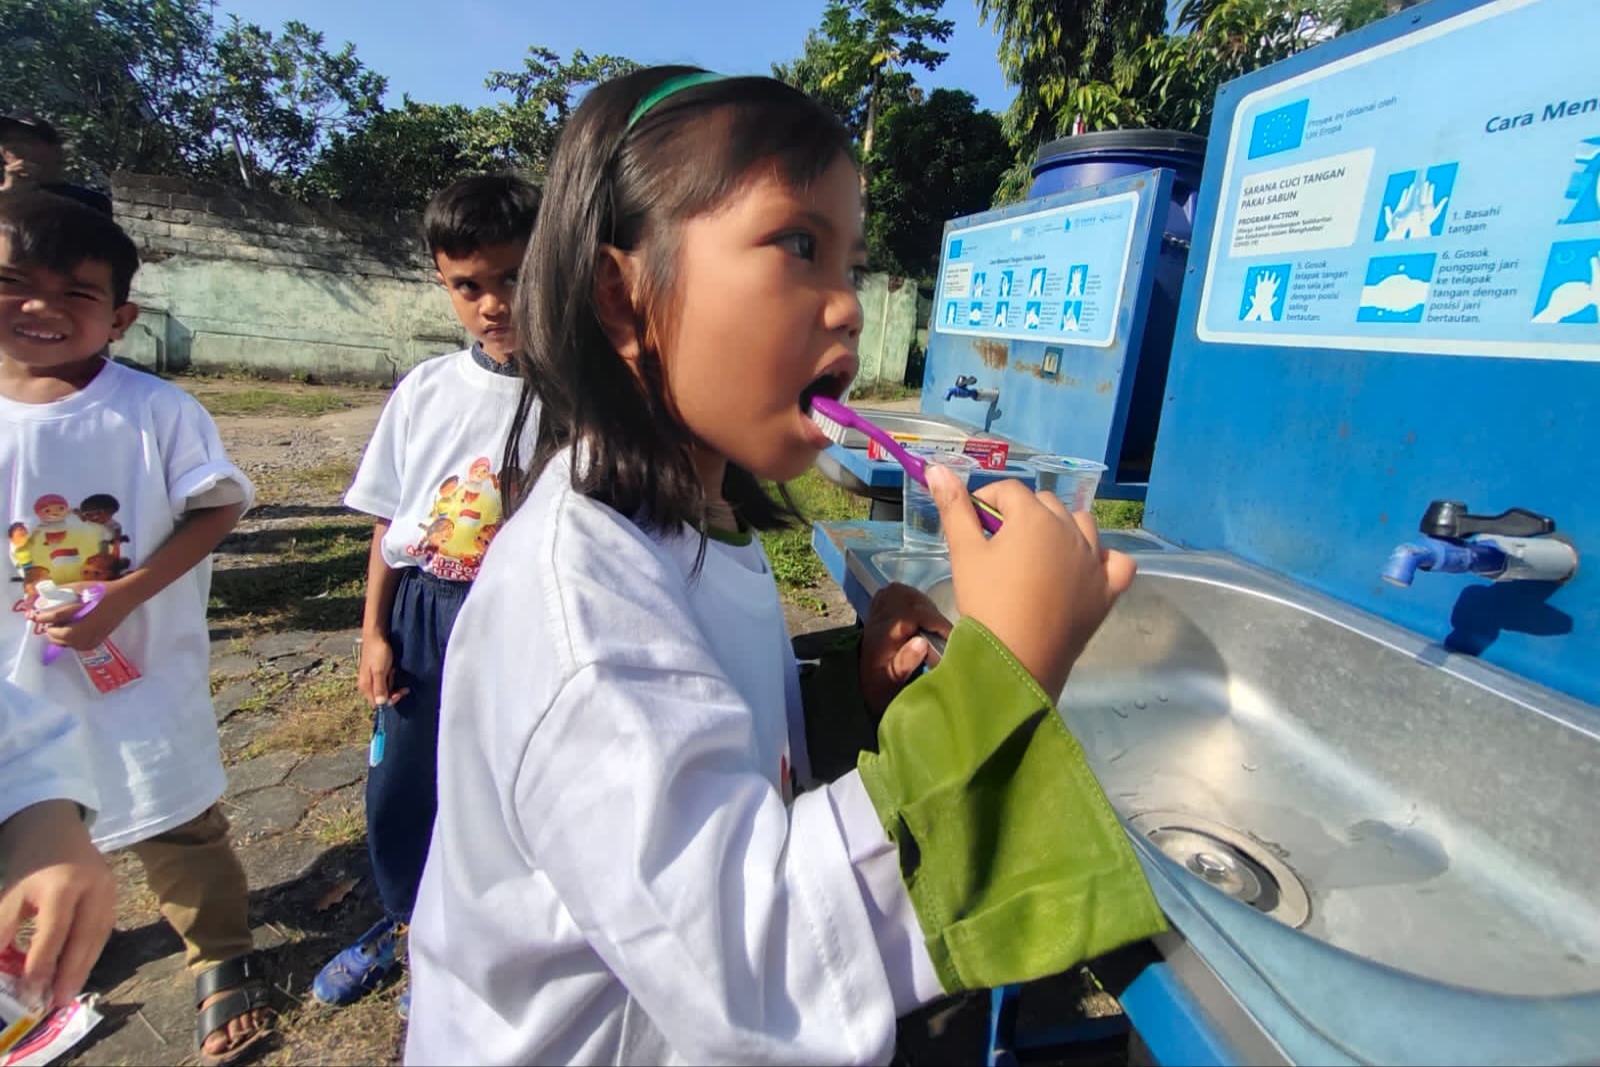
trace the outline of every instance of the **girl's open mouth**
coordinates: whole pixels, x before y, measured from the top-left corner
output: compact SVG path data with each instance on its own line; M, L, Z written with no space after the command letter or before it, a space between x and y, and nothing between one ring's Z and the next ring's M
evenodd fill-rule
M807 385L800 395L799 406L802 413L809 414L811 409L811 400L819 395L836 401L843 395L853 381L854 371L841 369L824 373Z

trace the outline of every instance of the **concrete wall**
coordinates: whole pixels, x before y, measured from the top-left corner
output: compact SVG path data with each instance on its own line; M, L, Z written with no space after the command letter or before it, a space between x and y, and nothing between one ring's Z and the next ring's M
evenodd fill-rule
M409 218L379 222L274 196L160 177L119 173L112 180L117 219L139 244L144 262L134 282L133 297L143 310L137 323L114 349L115 355L161 370L245 371L253 374L388 383L427 356L462 347L467 341L420 243L420 220ZM906 280L875 273L867 278L861 292L864 316L859 384L901 384L919 324L917 286Z
M336 210L314 207L267 194L247 193L174 179L122 173L113 178L117 221L138 241L144 262L134 282L133 298L144 310L114 354L157 369L241 370L265 376L313 376L320 379L388 383L424 357L462 347L467 340L421 246L419 221L411 217L378 224Z
M904 381L908 354L918 328L918 295L916 285L911 281L883 274L867 275L860 291L864 319L860 347L861 368L857 380L857 388L879 383L899 385Z

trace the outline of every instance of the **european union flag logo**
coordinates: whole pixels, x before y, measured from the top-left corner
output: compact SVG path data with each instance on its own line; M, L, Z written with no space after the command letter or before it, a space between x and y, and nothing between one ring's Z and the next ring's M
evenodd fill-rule
M1302 143L1309 107L1309 98L1260 114L1254 119L1247 158L1253 159L1299 148Z
M960 238L950 240L950 250L949 255L952 259L961 257L963 243Z

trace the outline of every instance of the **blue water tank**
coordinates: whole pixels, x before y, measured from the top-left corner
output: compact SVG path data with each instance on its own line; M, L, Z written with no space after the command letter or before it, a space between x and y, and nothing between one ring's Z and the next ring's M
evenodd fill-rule
M1174 178L1143 336L1140 344L1127 423L1117 470L1118 482L1147 482L1154 449L1205 156L1206 139L1194 134L1164 130L1113 130L1081 134L1052 141L1041 148L1031 169L1033 180L1027 198L1033 199L1159 168L1172 169Z

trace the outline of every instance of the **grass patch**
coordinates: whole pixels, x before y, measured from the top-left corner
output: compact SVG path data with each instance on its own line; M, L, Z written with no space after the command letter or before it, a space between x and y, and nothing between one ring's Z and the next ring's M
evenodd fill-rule
M371 535L370 519L341 516L313 524L252 534L229 546L233 552L263 556L264 562L215 569L208 611L212 625L248 631L267 629L340 629L360 624Z
M278 723L272 730L253 741L241 758L252 758L272 752L287 751L302 755L311 755L339 751L368 741L372 728L372 711L358 691L354 674L347 660L333 659L322 671L297 684L292 682L264 692L263 705L273 705Z
M360 394L338 388L288 384L272 387L219 387L203 381L186 381L181 383L215 418L243 416L289 416L312 417L349 409L363 402L366 398Z
M920 386L910 387L900 383L877 381L873 381L851 389L849 396L850 403L878 401L885 402L902 400L920 396L922 391Z
M336 1009L325 1008L308 999L280 1015L276 1026L277 1046L255 1061L267 1067L298 1067L305 1064L344 1065L401 1063L404 1024L397 1016L397 1000L407 981L403 978L386 984L351 1005Z
M1098 525L1105 529L1122 529L1138 527L1142 522L1144 511L1144 502L1120 500L1096 500L1092 506Z
M333 460L309 467L277 469L258 472L251 477L256 489L256 504L263 505L304 504L341 498L353 479L355 471L355 463L344 460ZM362 519L366 524L370 526L371 519Z
M806 524L789 530L761 534L780 591L793 602L817 611L823 610L824 602L812 591L831 579L826 569L811 548L811 523L818 521L840 521L866 518L867 502L830 483L813 469L787 485L790 493L806 520Z
M356 805L324 804L314 809L308 820L308 826L313 837L318 843L330 848L363 841L367 832L364 808Z

